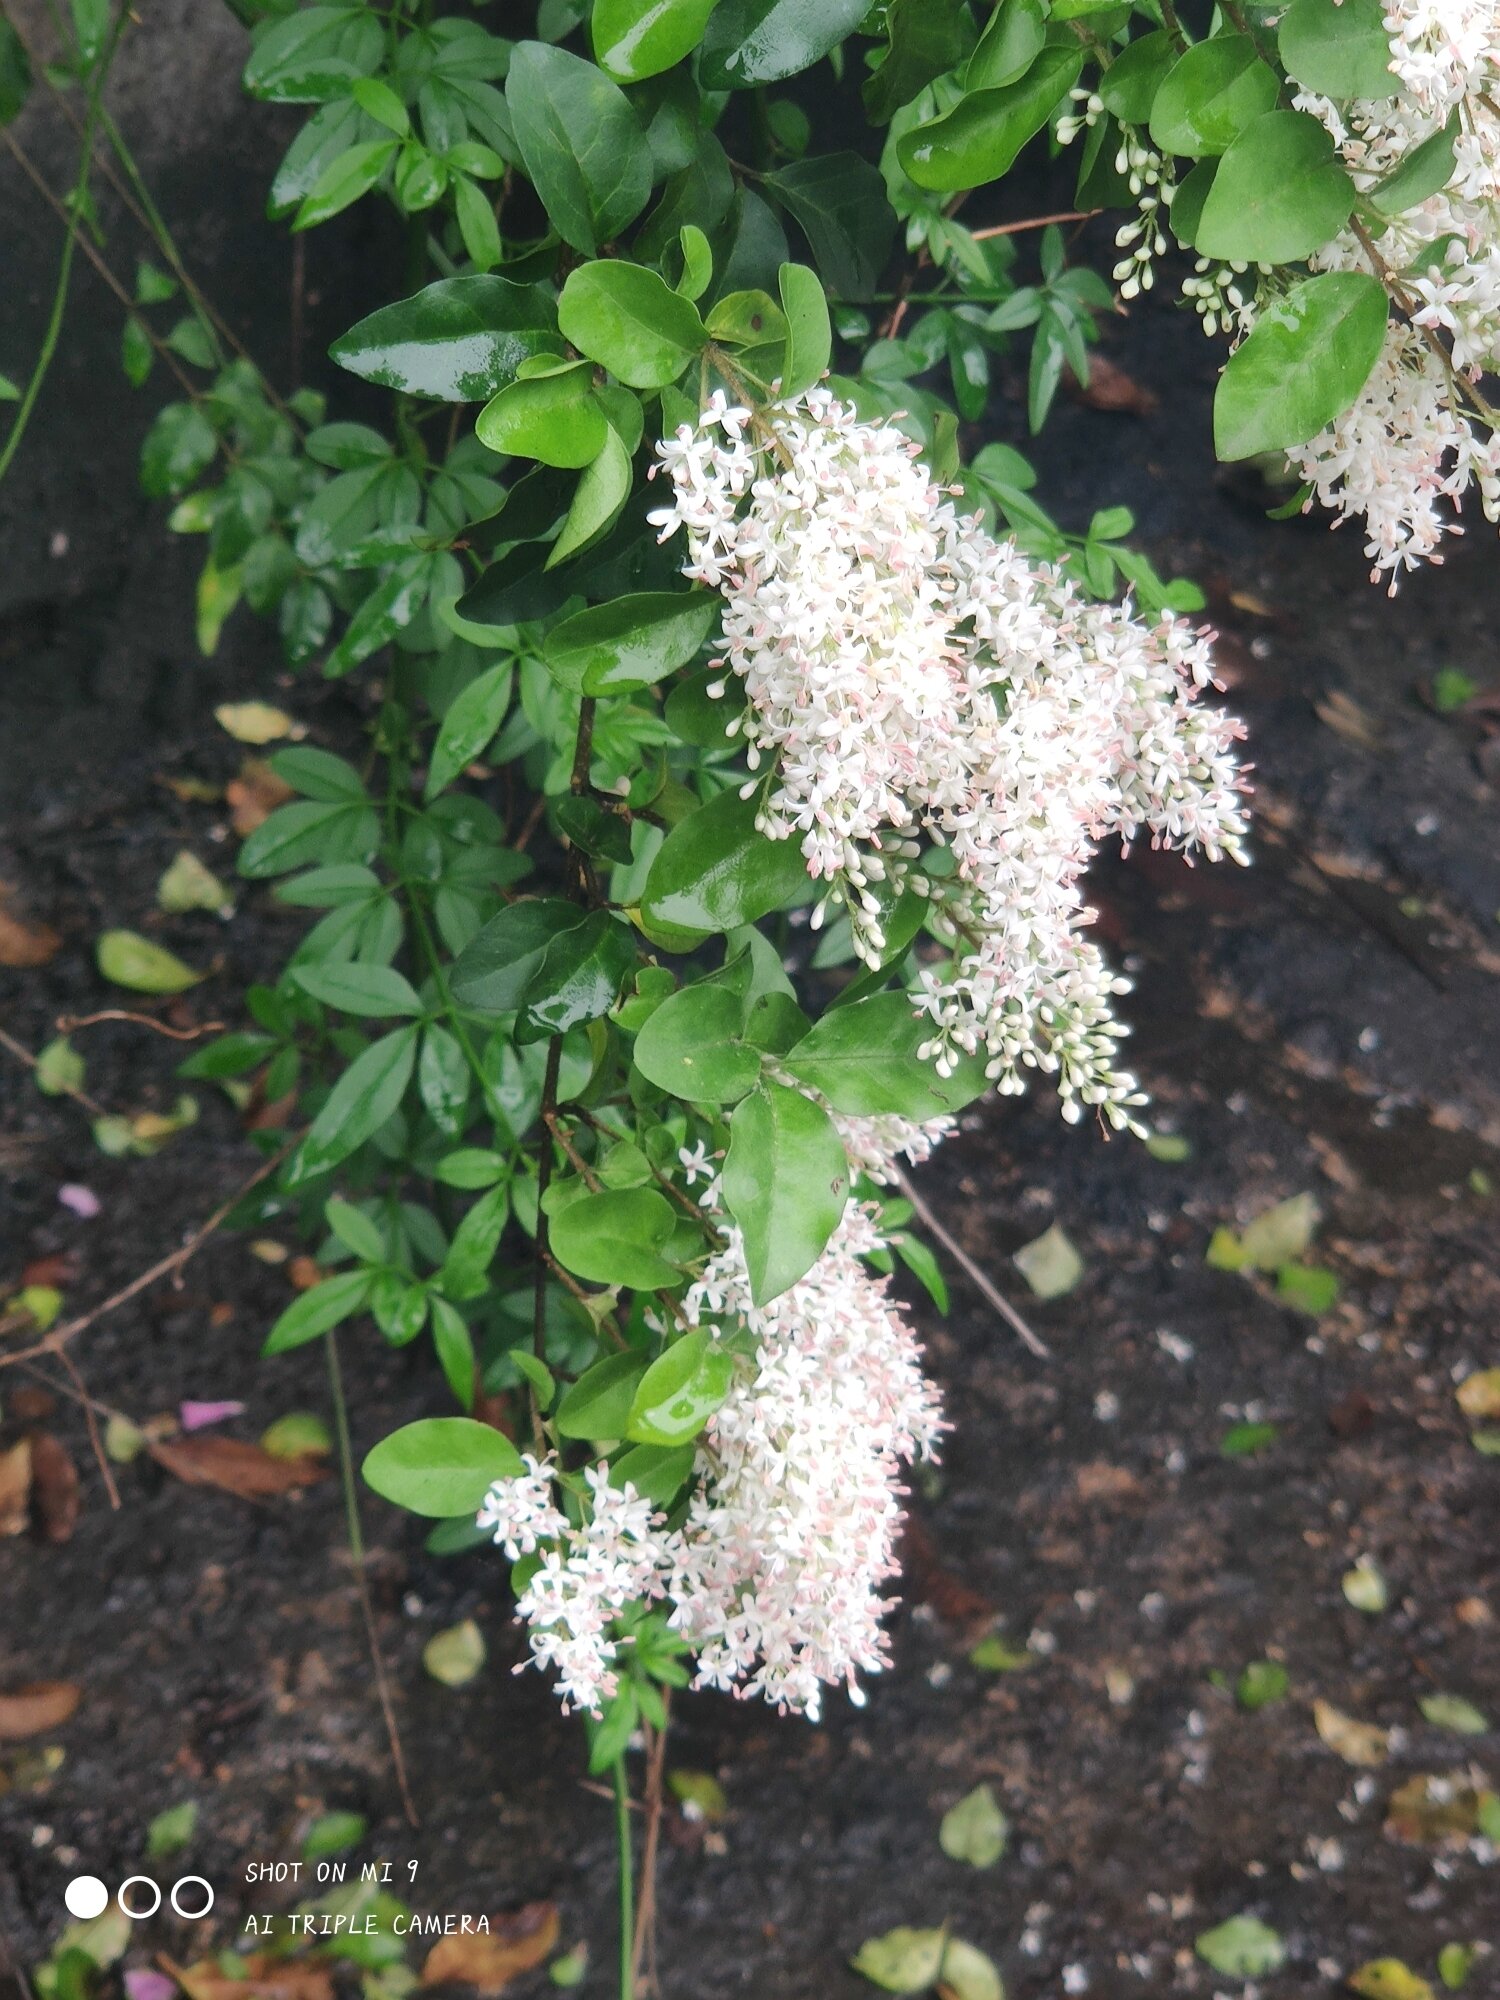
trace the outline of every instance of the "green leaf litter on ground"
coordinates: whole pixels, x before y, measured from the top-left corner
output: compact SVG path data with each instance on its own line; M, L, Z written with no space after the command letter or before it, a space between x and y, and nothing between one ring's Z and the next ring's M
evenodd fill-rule
M1085 1269L1083 1259L1060 1225L1054 1223L1048 1230L1015 1253L1013 1259L1034 1295L1044 1301L1067 1295L1079 1284Z
M1385 1611L1389 1603L1389 1586L1383 1573L1370 1556L1361 1556L1341 1579L1342 1594L1352 1607L1366 1614L1377 1615Z
M966 1863L977 1869L985 1869L994 1865L1005 1851L1009 1836L1009 1823L989 1784L983 1783L965 1796L944 1815L939 1830L939 1843L944 1853L954 1860Z
M1449 1693L1437 1693L1421 1699L1419 1703L1422 1715L1429 1723L1452 1733L1467 1736L1478 1736L1488 1732L1490 1725L1485 1714L1464 1697Z
M435 1679L452 1688L462 1687L475 1679L486 1659L486 1645L477 1625L472 1619L468 1619L435 1635L424 1648L422 1658L427 1672Z
M1238 1915L1199 1935L1194 1946L1197 1955L1216 1971L1228 1977L1255 1979L1274 1973L1285 1963L1286 1949L1281 1936L1257 1917Z

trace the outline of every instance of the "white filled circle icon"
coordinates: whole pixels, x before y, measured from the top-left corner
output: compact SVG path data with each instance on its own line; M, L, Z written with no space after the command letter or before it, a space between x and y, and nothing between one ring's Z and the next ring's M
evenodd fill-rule
M81 1875L70 1880L64 1891L64 1904L70 1915L80 1921L90 1921L102 1914L109 1902L109 1892L105 1883L95 1876Z

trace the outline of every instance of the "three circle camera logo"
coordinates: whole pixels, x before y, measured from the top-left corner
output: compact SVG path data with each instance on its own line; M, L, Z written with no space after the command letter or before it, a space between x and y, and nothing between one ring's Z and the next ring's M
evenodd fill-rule
M158 1913L163 1901L162 1887L151 1877L133 1874L122 1883L113 1898L123 1915L141 1921ZM74 1918L84 1922L101 1916L111 1900L108 1887L98 1876L79 1875L68 1882L64 1892L65 1907ZM171 1909L180 1917L193 1922L208 1916L215 1902L214 1890L204 1877L189 1874L172 1883L169 1893Z

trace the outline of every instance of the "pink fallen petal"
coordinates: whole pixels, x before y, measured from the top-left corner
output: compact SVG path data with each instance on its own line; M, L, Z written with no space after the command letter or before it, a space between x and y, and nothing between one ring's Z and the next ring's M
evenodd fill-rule
M244 1413L245 1405L240 1401L204 1401L184 1400L179 1407L179 1418L183 1432L192 1432Z
M128 2000L172 2000L177 1990L175 1983L164 1974L149 1968L136 1968L125 1971L123 1983Z
M100 1214L103 1204L89 1187L79 1184L64 1184L59 1187L57 1197L60 1203L82 1219L92 1219Z

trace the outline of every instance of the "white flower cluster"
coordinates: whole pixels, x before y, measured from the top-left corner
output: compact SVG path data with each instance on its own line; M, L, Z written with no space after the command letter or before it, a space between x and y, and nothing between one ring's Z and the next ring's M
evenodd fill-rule
M1054 1074L1066 1117L1093 1105L1115 1125L1129 1124L1140 1094L1113 1058L1121 1032L1110 1003L1125 988L1087 938L1081 879L1097 844L1110 835L1243 858L1244 825L1233 749L1240 725L1196 696L1213 675L1205 638L1170 616L1153 629L1124 610L1088 603L1056 574L957 511L899 428L865 423L823 388L754 418L716 394L698 421L658 447L673 488L671 504L650 516L663 536L687 531L685 574L723 592L726 664L745 686L747 762L774 765L757 821L770 838L798 838L809 872L847 907L860 956L878 965L886 947L881 915L903 888L931 897L931 929L953 948L950 963L924 971L919 1002L933 1023L928 1052L945 1072L964 1054L982 1053L1001 1091L1020 1091L1025 1068Z
M1480 378L1500 366L1500 10L1493 0L1391 0L1384 18L1391 45L1392 96L1340 105L1305 92L1295 102L1324 122L1361 194L1373 188L1457 117L1454 170L1445 188L1394 218L1374 243L1349 229L1312 260L1316 268L1369 271L1390 285L1398 301L1377 366L1351 410L1290 457L1321 503L1345 517L1363 517L1374 576L1398 577L1424 560L1441 561L1441 540L1459 528L1452 514L1472 488L1487 519L1500 523L1500 439L1484 416Z

